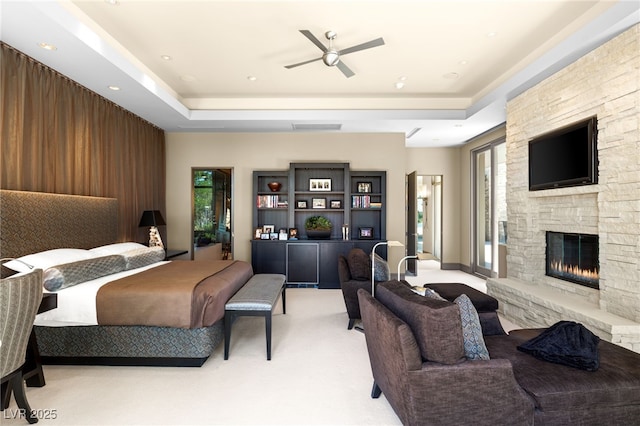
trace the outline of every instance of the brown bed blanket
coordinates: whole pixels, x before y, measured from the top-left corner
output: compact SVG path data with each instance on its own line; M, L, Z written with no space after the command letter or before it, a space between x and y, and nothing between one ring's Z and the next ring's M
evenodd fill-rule
M97 319L99 325L139 325L184 328L197 328L209 326L224 317L224 308L226 303L246 282L253 274L251 265L243 261L222 260L218 261L174 261L109 283L101 287L96 297Z

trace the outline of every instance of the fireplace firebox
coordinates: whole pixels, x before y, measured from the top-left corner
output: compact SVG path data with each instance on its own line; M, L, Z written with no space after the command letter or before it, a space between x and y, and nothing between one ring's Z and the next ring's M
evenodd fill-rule
M568 281L591 288L599 289L599 262L598 235L570 233L552 232L548 231L546 234L546 275L556 278Z

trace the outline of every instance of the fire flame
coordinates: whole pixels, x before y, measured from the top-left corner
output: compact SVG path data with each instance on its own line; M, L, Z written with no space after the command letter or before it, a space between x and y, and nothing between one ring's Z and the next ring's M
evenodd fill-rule
M575 265L565 265L560 261L552 261L550 265L552 270L558 272L562 274L569 275L580 279L594 281L599 281L599 271L596 269L582 269Z

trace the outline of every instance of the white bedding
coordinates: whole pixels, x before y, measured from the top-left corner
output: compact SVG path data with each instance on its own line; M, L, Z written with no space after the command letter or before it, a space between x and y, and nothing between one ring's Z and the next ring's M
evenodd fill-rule
M99 278L57 291L57 308L37 315L34 324L38 326L49 326L53 327L70 326L78 326L97 325L96 295L100 287L114 280L138 273L145 270L168 263L168 260L155 263L139 268L125 271Z

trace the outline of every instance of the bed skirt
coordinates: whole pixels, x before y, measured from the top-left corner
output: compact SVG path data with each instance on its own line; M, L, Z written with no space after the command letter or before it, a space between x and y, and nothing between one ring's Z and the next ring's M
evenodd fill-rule
M138 326L114 326L34 327L41 358L43 364L97 365L162 366L201 366L224 338L223 320L221 320L209 327L187 329L164 327Z

